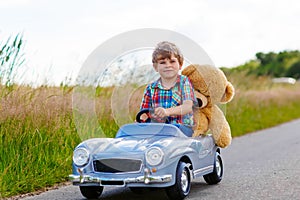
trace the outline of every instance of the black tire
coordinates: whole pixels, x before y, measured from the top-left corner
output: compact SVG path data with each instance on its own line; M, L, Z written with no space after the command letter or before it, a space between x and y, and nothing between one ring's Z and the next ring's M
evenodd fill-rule
M203 177L206 182L206 183L211 185L219 183L222 179L223 173L223 164L221 156L219 152L216 152L215 156L214 167L213 172L209 174L203 176Z
M103 191L103 186L80 186L80 190L82 195L88 199L98 199L101 195Z
M184 162L179 162L176 172L176 180L174 185L167 188L166 189L167 196L172 200L181 200L185 198L189 194L191 186L191 179L190 172L186 163Z

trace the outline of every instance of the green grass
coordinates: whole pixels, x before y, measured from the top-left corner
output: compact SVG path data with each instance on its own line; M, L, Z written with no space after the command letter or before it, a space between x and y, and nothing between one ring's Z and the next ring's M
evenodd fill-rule
M76 139L76 132L73 130L60 129L54 130L47 126L37 128L23 127L25 122L17 120L13 120L7 122L1 126L1 145L0 149L1 155L1 170L2 172L0 178L1 196L4 197L27 192L31 192L43 187L49 186L59 182L65 181L68 174L71 162L72 149L79 141L78 136Z
M73 150L81 141L74 121L71 102L72 90L65 90L65 88L51 88L43 87L35 89L24 87L14 87L12 88L1 87L0 122L0 199L11 196L35 191L59 183L64 182L68 180L68 176L71 172ZM108 115L104 118L102 117L99 125L108 137L113 137L118 128L111 117ZM87 131L91 137L100 137L91 131Z
M75 125L72 109L72 89L44 87L34 89L26 87L10 87L8 91L4 88L0 86L1 91L0 98L0 198L8 197L19 194L32 192L54 184L67 181L67 177L71 172L72 153L75 146L81 141ZM226 117L231 127L233 137L240 136L244 134L276 125L296 118L300 118L300 85L272 85L266 77L258 80L250 77L243 77L242 80L235 76L230 78L236 89L236 95L233 101L227 104L226 109ZM111 103L110 97L114 88L96 89L96 109L99 125L106 136L113 138L119 126L115 123L112 112L110 109ZM134 93L130 99L130 113L134 113L137 111L143 90L141 89ZM98 137L93 132L98 130L91 130L89 137ZM132 114L128 119L134 119Z
M253 104L252 100L244 99L239 99L233 104L228 104L227 109L227 113L226 117L231 127L233 137L244 135L244 134L271 127L282 123L287 122L300 117L300 98L298 97L297 99L291 100L285 104L281 104L275 101L263 102L259 104Z
M295 85L285 84L276 84L272 83L271 79L267 77L262 77L248 76L243 73L234 73L228 76L228 78L233 84L236 90L236 94L233 100L226 105L226 117L231 127L233 137L242 135L259 130L271 127L300 117L300 84L298 81Z

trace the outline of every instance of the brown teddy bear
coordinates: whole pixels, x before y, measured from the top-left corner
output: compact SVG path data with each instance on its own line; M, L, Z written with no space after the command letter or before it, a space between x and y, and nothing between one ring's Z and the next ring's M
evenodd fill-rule
M228 146L231 142L231 132L230 127L223 113L217 105L218 104L224 104L232 100L234 93L234 88L232 84L228 81L224 73L219 69L215 67L208 65L203 65L193 64L183 69L182 74L188 77L193 85L198 102L199 106L194 112L194 116L196 124L194 131L193 138L206 133L210 129L215 142L219 147L224 148Z

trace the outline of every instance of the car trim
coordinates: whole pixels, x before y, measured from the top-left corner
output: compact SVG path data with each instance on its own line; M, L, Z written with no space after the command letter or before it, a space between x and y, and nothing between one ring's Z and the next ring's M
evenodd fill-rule
M126 184L131 183L142 183L146 184L155 183L164 183L171 182L172 180L172 175L156 176L152 176L150 175L146 177L144 176L140 176L133 178L118 179L110 178L100 178L95 176L87 175L76 175L72 174L70 175L69 176L69 180L75 185L87 184L92 183L96 183L100 185L101 186L111 186L124 187Z
M202 174L208 171L213 171L214 165L209 165L209 166L195 170L193 171L193 175L195 176L199 176L197 175Z
M102 159L94 159L92 162L93 171L97 173L102 173L117 174L124 174L137 173L142 171L143 165L144 167L143 160L141 159L132 159L128 158L128 160L132 160L141 161L140 167L138 171L134 171L122 172L100 172L95 170L94 161L100 160L98 161L104 160ZM119 157L114 157L112 158L108 158L111 159L117 159L115 160L119 159L121 160L125 158Z

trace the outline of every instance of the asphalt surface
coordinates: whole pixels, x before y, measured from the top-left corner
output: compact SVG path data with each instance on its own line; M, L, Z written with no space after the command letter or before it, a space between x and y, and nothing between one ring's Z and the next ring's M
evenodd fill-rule
M276 127L252 133L242 137L234 138L231 145L227 149L222 149L221 154L222 155L225 169L223 179L218 185L207 185L202 177L193 181L190 195L185 199L190 200L215 200L220 199L224 200L241 199L253 200L266 199L279 200L283 199L287 200L291 199L300 200L300 119ZM108 200L151 199L168 199L163 191L153 191L140 195L134 194L127 188L117 188L112 187L105 188L100 199ZM57 200L81 200L85 199L81 194L78 187L70 185L34 196L23 198L25 200L42 200L46 199Z

